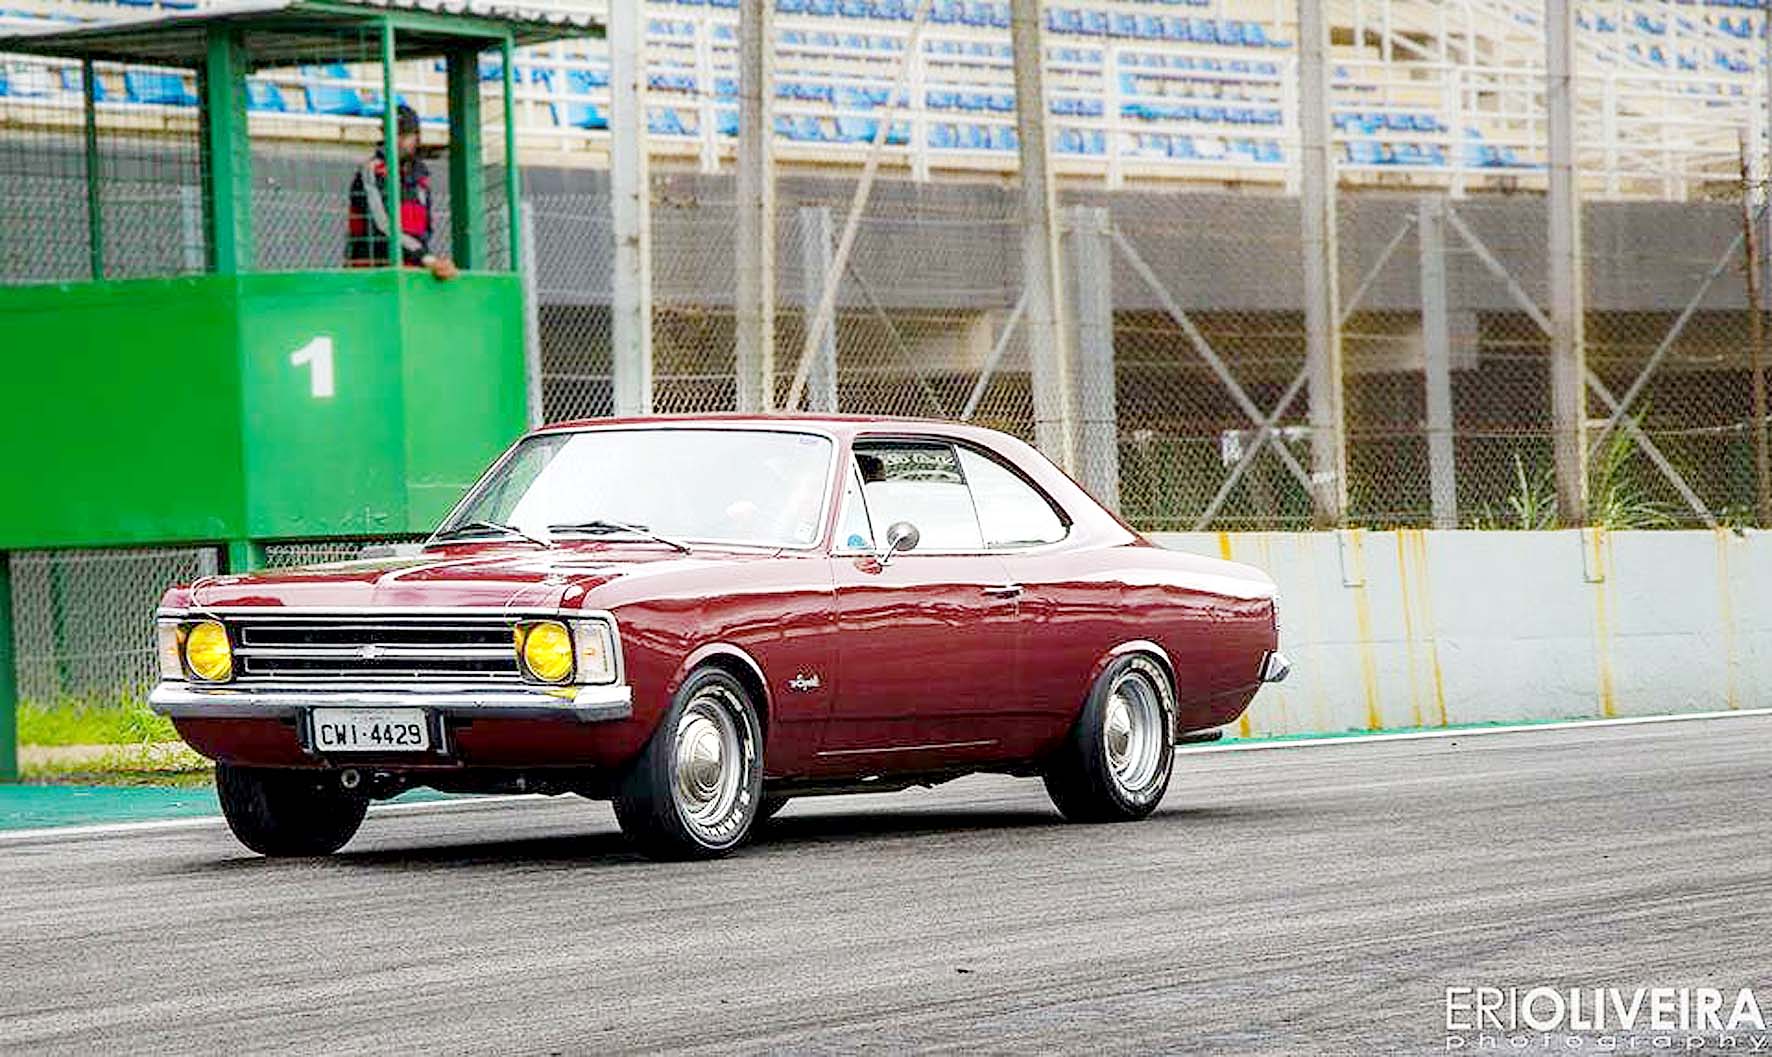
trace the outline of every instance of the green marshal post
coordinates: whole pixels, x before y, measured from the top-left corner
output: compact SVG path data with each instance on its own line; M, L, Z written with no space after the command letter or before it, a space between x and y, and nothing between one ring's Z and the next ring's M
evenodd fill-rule
M0 51L77 63L83 106L40 137L70 144L84 175L53 208L85 239L79 274L0 283L7 384L0 397L0 494L23 497L0 523L0 781L15 779L15 684L6 550L146 545L221 546L231 571L259 564L265 541L390 535L426 531L525 424L524 320L515 223L519 193L512 132L513 47L559 37L600 35L600 26L559 16L447 14L415 7L322 0L220 1L195 12L0 35ZM402 264L397 247L386 266L346 268L343 253L349 174L326 194L338 203L337 219L309 236L339 248L325 269L264 268L254 211L254 115L248 106L250 80L350 64L380 71L379 120L357 122L363 153L394 137L395 63L435 62L446 76L450 251L462 274L446 281ZM156 273L111 267L126 232L111 231L105 137L136 118L103 105L96 65L181 71L196 84L195 174L178 190L200 205L200 222L148 238L201 240L195 264ZM387 150L386 216L401 217L399 152ZM504 123L503 144L491 161L483 157L483 111ZM482 106L482 91L502 87L495 109Z

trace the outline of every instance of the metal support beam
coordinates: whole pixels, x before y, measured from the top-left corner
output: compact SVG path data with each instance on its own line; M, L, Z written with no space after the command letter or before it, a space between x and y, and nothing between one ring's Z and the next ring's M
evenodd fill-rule
M251 198L251 155L247 132L245 85L246 58L238 31L219 23L207 27L205 64L201 72L203 158L208 168L205 178L208 259L211 270L228 275L252 267Z
M1319 528L1339 527L1345 520L1347 499L1345 432L1336 225L1335 177L1329 105L1328 28L1322 0L1298 0L1300 62L1299 121L1301 132L1301 218L1304 273L1304 312L1312 456L1310 481L1314 521Z
M644 4L617 2L608 8L607 41L611 58L610 167L614 252L611 303L612 318L611 347L615 414L627 416L652 413L652 329L649 158L645 130L645 67L643 43L647 11Z
M1025 290L1017 299L980 371L966 402L960 417L962 421L969 421L974 416L1007 348L1009 341L1026 309Z
M1078 207L1070 209L1069 240L1076 305L1076 338L1077 372L1075 391L1078 409L1077 480L1096 500L1112 510L1119 510L1119 473L1111 249L1109 211L1102 207Z
M1165 311L1177 325L1239 408L1252 423L1262 427L1270 417L1264 415L1197 327L1161 283L1149 265L1117 228L1112 233L1112 237L1128 263L1140 277ZM1310 477L1289 450L1282 446L1274 446L1276 455L1307 493L1311 487Z
M1010 0L1020 171L1023 283L1027 301L1025 324L1028 344L1037 447L1068 472L1076 472L1075 402L1072 393L1072 365L1062 277L1055 188L1051 177L1044 79L1043 22L1039 0Z
M1452 400L1450 320L1445 249L1445 199L1433 194L1420 199L1417 216L1422 332L1423 339L1426 430L1429 458L1431 511L1433 526L1444 530L1458 527L1454 420Z
M0 782L15 782L19 776L17 754L17 714L18 698L13 629L13 613L9 553L0 550Z
M520 237L522 194L522 178L518 163L515 88L515 40L508 29L500 44L502 79L503 146L508 267L511 272L519 272L523 265Z
M230 573L240 573L249 572L263 567L265 563L265 546L259 541L240 539L227 541L226 571Z
M1583 262L1581 256L1580 202L1574 143L1576 113L1574 0L1546 0L1547 79L1546 84L1549 166L1548 219L1548 274L1553 445L1559 519L1566 527L1586 524L1586 446L1584 442L1586 411Z
M535 250L533 204L525 199L521 204L518 239L520 249L523 307L526 408L528 426L533 429L545 423L545 409L542 373L543 369L539 315L538 259Z
M104 250L100 158L96 113L96 94L98 87L93 61L89 57L82 62L81 69L83 97L83 124L85 155L84 168L90 278L101 281L104 274Z
M386 175L383 188L385 215L388 219L387 244L389 266L397 269L403 266L402 236L404 224L402 206L403 176L398 140L397 96L395 71L396 51L396 35L393 22L385 18L381 20L379 61L381 65L383 115L383 150ZM373 188L365 188L366 193L372 192Z
M819 305L825 289L832 279L832 216L828 206L806 206L799 210L802 262L804 308L808 327L817 327L816 333L809 334L807 344L812 350L810 363L806 370L806 410L831 414L838 410L836 329L834 316L819 317Z
M451 241L451 255L455 264L464 269L480 268L486 266L485 168L482 162L482 127L481 84L479 72L479 43L452 48L446 57L446 76L450 130L449 173Z
M773 88L774 0L741 0L738 34L739 126L736 183L737 194L735 324L737 410L744 412L768 411L774 404L775 284L775 202L773 172Z
M872 141L864 162L862 174L852 193L841 234L837 241L831 264L825 271L827 280L805 327L805 341L790 384L786 407L791 410L799 408L816 351L813 344L815 336L833 323L841 275L852 274L850 259L862 215L869 200L897 111L907 97L907 86L919 62L921 36L929 16L933 0L919 0L886 106L875 113L876 126Z

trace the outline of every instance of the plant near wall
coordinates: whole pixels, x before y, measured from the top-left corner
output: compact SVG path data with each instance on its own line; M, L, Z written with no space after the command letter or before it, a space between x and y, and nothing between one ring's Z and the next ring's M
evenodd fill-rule
M1611 530L1673 528L1679 524L1672 506L1652 498L1640 477L1642 470L1633 440L1622 431L1614 431L1597 457L1590 463L1588 477L1588 523L1593 527ZM1512 454L1513 472L1512 488L1499 511L1486 505L1474 523L1480 529L1540 530L1559 528L1554 471L1546 465L1530 471L1520 453Z

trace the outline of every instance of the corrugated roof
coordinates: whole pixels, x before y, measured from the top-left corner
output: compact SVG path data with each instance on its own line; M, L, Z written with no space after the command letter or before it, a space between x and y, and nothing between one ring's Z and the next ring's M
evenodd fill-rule
M357 40L386 13L444 16L424 26L401 26L398 31L399 59L433 58L464 37L498 37L508 28L520 45L573 36L602 36L603 23L589 13L524 5L503 0L220 0L201 9L121 18L74 26L61 22L0 33L0 52L16 52L153 65L195 67L203 61L208 27L217 23L235 24L246 32L250 68L259 69L300 63L359 62L369 57Z

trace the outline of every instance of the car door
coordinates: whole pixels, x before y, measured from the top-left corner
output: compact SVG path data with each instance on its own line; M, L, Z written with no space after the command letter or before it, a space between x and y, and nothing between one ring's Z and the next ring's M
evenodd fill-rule
M1092 663L1114 644L1122 618L1117 611L1118 589L1110 576L1092 574L1087 553L1067 544L1071 519L1057 503L997 453L962 445L957 449L979 519L984 546L1004 561L1009 585L1019 589L1015 658L1017 695L999 704L996 717L1001 744L1014 756L1028 756L1043 749L1065 734L1082 704Z
M831 561L837 604L838 689L821 755L830 770L925 770L991 758L1002 750L994 713L1015 694L1018 602L1002 558L985 548L954 445L934 440L857 441ZM921 537L916 548L881 558L876 543L899 520L915 525Z

